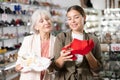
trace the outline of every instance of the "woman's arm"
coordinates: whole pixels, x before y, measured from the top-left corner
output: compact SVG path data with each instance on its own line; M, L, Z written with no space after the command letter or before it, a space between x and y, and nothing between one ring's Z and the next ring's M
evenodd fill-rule
M89 65L91 69L92 70L96 72L96 71L100 71L102 67L102 60L101 49L99 40L95 37L93 38L94 40L94 49L92 51L85 55L89 64Z
M57 35L54 46L54 62L53 60L54 65L54 69L57 70L61 69L64 65L65 61L71 61L72 59L71 60L72 55L68 55L70 54L70 50L62 50L62 49L65 45L65 38L66 38L64 34L65 33L61 33Z
M29 41L28 38L25 37L20 48L18 52L17 60L16 63L15 70L19 72L20 71L23 69L22 65L23 61L23 57L22 56L26 54L27 50L29 45L28 46Z

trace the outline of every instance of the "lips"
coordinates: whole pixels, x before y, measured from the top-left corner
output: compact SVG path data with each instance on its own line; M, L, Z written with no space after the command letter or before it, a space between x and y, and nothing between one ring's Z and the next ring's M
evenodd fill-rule
M77 24L72 24L72 26L73 28L77 27Z
M51 25L45 25L46 29L47 28L51 27Z

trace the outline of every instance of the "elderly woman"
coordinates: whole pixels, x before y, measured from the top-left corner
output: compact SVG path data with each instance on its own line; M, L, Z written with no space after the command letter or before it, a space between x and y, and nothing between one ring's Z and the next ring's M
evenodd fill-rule
M55 40L55 36L53 36L51 32L52 30L52 26L51 17L50 13L46 10L39 9L37 10L36 10L33 14L31 18L31 29L33 33L34 34L25 37L23 41L22 45L19 50L18 53L18 58L16 64L16 68L15 66L16 71L20 72L21 73L20 76L20 80L52 80L51 75L47 69L51 63L51 59L53 58L53 49L54 45L53 45Z

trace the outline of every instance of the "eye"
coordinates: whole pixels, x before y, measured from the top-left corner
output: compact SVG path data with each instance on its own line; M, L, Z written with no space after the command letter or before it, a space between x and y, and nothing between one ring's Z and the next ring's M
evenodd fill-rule
M75 19L78 19L79 17L80 16L75 16Z
M43 20L41 19L38 21L41 23L43 23Z
M68 21L70 21L72 19L68 17L67 20Z

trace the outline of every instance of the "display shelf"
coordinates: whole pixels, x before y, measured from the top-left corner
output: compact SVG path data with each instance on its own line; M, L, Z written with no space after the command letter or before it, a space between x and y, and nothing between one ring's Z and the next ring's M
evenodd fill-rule
M3 32L0 34L1 36L0 37L0 41L4 44L1 46L5 45L3 46L10 46L15 44L23 42L19 39L22 38L24 38L24 36L30 35L29 31L30 33L29 26L8 26L6 27L0 28L1 31L1 28ZM12 42L14 43L9 43L9 41ZM10 31L13 30L12 32ZM19 42L19 40L20 40L20 41Z
M13 65L17 59L17 51L19 50L14 50L12 51L8 51L4 53L1 53L0 56L0 67L4 67L4 70L9 68L10 64L11 65L15 66Z
M8 21L10 25L10 21L12 21L14 19L14 20L21 19L25 22L25 25L30 18L30 15L26 14L24 15L24 14L6 14L5 12L4 14L0 14L1 18L0 20L4 21L5 22ZM3 15L6 15L6 19L3 17ZM5 26L6 27L9 26L9 25ZM13 26L12 24L11 26ZM4 18L4 19L3 18ZM5 20L4 19L5 19Z
M0 72L2 72L2 70L7 70L11 69L15 67L15 62L11 63L10 63L6 65L2 66L0 66Z
M15 72L14 67L15 67L16 60L13 61L11 62L11 61L7 63L4 63L4 64L0 64L0 79L2 79L2 80L10 80L17 76L18 74L17 72ZM9 54L14 54L10 52L7 55ZM6 54L4 53L4 55L3 56L5 56ZM14 53L15 55L16 53ZM14 75L13 72L14 72ZM15 52L15 51L14 51ZM16 73L16 74L15 73ZM17 75L16 74L17 74Z
M6 65L4 70L8 70L15 67L15 62L11 63L7 65Z
M2 14L0 14L0 21L3 21L3 25L0 25L0 39L1 45L0 43L1 50L0 48L1 52L3 49L1 48L5 48L6 50L6 52L0 54L0 73L1 71L0 76L0 80L11 80L15 78L17 75L18 77L18 73L14 71L16 70L14 70L16 59L17 61L17 52L19 48L17 48L21 46L19 45L17 45L23 41L18 39L20 38L24 38L25 34L24 36L24 33L29 33L29 25L28 27L27 23L29 19L29 14L17 14L11 13L13 14L4 14L5 15L7 16L5 18L7 19L5 19L3 18L3 14ZM7 4L2 4L2 6L3 10L6 6L11 8L11 10L13 10L13 6L15 5ZM24 25L18 24L18 20L19 22L21 18L24 23ZM12 23L12 21L13 20L16 22ZM19 31L21 30L24 32ZM9 47L10 49L10 50L8 49ZM15 23L17 24L14 24Z
M59 31L64 30L65 24L62 22L65 22L65 8L61 8L60 6L48 3L38 2L41 4L25 3L27 4L16 2L2 2L0 3L2 8L5 9L6 7L10 8L11 12L12 13L7 12L9 13L4 14L5 18L2 18L3 14L0 14L1 18L0 19L1 20L4 22L7 21L7 24L2 24L4 25L0 26L0 32L1 30L0 35L1 35L0 38L0 44L1 42L0 46L3 47L12 47L14 48L16 44L22 43L22 42L24 38L24 36L30 35L30 17L35 10L41 8L47 9L52 14L54 31L53 32L58 30ZM13 62L2 64L4 65L0 67L1 68L0 72L1 70L0 77L1 75L3 79L1 80L11 80L15 78L16 76L20 76L19 75L16 71L15 73L17 74L11 73L9 75L9 71L10 73L13 68L14 70L15 64L14 66L15 62L14 64L15 61L11 61ZM17 54L18 49L10 52L5 52L5 53L0 55L1 58L1 56L5 57L3 59L11 55L16 54ZM18 19L22 19L22 20L24 23L24 25L21 25L12 23L13 19L16 23ZM19 10L15 10L15 6L19 6L18 5L22 8ZM11 38L10 34L12 34L15 36ZM7 36L4 35L8 34L7 35ZM7 72L7 76L6 74Z
M100 29L99 27L100 35L100 39L99 39L101 43L101 47L103 60L103 70L102 72L104 79L109 80L120 80L120 48L119 50L120 46L120 35L119 37L120 33L120 22L119 24L120 16L120 9L116 8L118 9L107 9L103 10L104 14L100 19Z
M86 20L85 27L84 28L86 32L92 33L96 33L98 36L100 32L100 21L102 14L101 15L101 10L93 9L94 8L90 8L88 9L84 9L86 14Z
M109 80L114 79L115 80L119 80L120 78L120 52L119 48L120 46L116 45L118 46L116 49L116 46L113 46L113 49L112 46L113 45L115 44L103 44L103 46L104 46L102 50L102 53L103 57L102 55L103 61L103 71L102 75L104 78L108 78ZM107 48L108 47L110 48Z
M13 37L15 38L1 38L0 41L8 40L12 39L16 39L18 37Z
M102 39L107 38L108 35L110 39L111 37L111 43L120 43L120 35L119 37L120 33L120 30L119 32L120 28L120 16L119 12L120 14L120 9L116 8L117 9L105 9L104 11L104 15L101 19L101 23L100 26L101 24L101 29L100 30L102 35L101 36L101 40L102 38L101 42L105 41Z
M15 50L10 50L9 52L9 50L4 53L1 53L0 56L4 56L2 55L7 56L8 56L8 55L17 53L18 49L13 49Z
M19 73L16 72L14 68L15 67L15 63L12 63L8 65L2 68L1 67L0 74L1 72L0 79L1 80L11 80L20 75L19 74Z
M19 73L14 73L16 74L8 75L6 79L7 80L11 80L20 75Z

